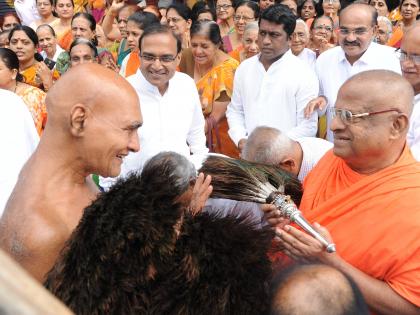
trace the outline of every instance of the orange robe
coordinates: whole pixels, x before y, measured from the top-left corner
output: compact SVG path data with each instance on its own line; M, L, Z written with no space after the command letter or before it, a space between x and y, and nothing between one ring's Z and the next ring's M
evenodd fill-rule
M304 182L304 193L300 208L309 222L318 222L329 230L337 247L337 251L342 258L355 267L374 278L384 281L401 296L420 307L420 163L416 162L407 145L396 163L380 171L370 175L359 174L352 170L342 159L337 157L330 151L322 158L313 170L309 173Z

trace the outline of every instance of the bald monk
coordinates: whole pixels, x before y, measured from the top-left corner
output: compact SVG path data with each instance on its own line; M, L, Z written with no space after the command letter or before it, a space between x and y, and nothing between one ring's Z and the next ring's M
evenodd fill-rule
M301 210L310 222L318 222L317 229L337 246L337 253L328 254L319 242L307 234L289 225L278 230L279 241L286 247L286 254L296 260L302 259L319 261L332 266L352 277L360 288L371 310L380 314L420 314L420 164L414 159L406 142L406 136L409 125L409 118L412 110L413 90L408 81L397 74L383 70L376 70L359 73L350 79L340 88L331 127L334 134L334 147L318 163L305 179Z
M83 211L97 196L98 190L89 175L93 173L113 177L119 175L122 159L130 152L139 151L137 130L142 124L139 101L135 90L119 75L97 64L86 64L74 68L64 75L50 90L46 99L48 114L48 121L42 138L38 147L21 172L13 192L7 204L0 222L0 246L23 266L26 270L38 280L43 281L45 274L51 269L60 251L81 218Z

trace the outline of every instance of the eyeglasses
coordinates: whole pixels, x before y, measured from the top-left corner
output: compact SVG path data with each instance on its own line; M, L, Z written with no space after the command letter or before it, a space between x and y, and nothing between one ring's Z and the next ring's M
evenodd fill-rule
M323 3L334 4L332 3L337 3L340 1L338 0L323 0Z
M225 11L229 9L231 6L232 8L232 5L226 4L222 5L217 5L216 8L217 11L225 10Z
M410 60L411 61L416 65L420 65L420 55L415 55L409 54L399 48L395 52L399 60L403 62L406 61Z
M402 113L400 111L396 109L392 109L381 111L371 112L367 112L358 114L354 114L350 111L345 109L330 108L330 111L334 119L337 115L343 123L347 125L349 125L355 123L355 119L358 118L366 117L370 116L394 111L398 113Z
M344 27L340 27L339 30L339 31L342 35L346 36L352 33L353 33L357 36L361 36L369 32L372 28L363 28L349 29Z
M333 28L329 26L323 25L318 25L313 27L315 28L313 29L318 30L325 30L329 32L332 32L333 30Z
M250 22L255 20L255 18L253 17L248 17L240 15L234 15L233 19L236 21L240 21L241 19L245 21L246 22Z
M140 57L144 60L142 61L151 62L155 62L155 60L160 60L158 61L162 64L167 64L171 63L176 60L178 54L174 56L170 55L156 56L149 54L141 54Z

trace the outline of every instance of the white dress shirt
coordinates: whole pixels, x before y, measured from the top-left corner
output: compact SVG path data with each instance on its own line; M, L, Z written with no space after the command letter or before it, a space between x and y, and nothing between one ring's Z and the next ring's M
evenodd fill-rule
M35 21L40 19L40 17L36 7L36 1L34 0L15 0L14 3L15 10L21 21L23 25L29 26Z
M340 46L335 47L326 51L319 56L316 62L316 72L318 76L320 87L320 95L324 95L328 100L328 104L321 114L324 114L327 107L334 107L339 89L345 81L355 74L365 71L372 70L390 70L395 72L401 74L401 70L399 61L394 52L393 48L377 44L372 42L364 54L352 65L348 61L343 50ZM333 134L329 127L332 119L331 113L327 111L327 139L333 142Z
M332 143L323 139L312 137L303 137L296 140L300 145L302 149L303 153L302 161L300 169L298 176L298 178L302 183L306 176L324 155L328 151L333 147Z
M7 201L17 181L21 169L38 145L39 137L29 110L20 97L13 93L4 89L0 89L1 110L0 121L0 145L3 153L0 158L0 217L1 217Z
M57 43L56 45L56 51L54 55L52 60L55 62L56 62L59 55L64 51L65 51L65 50L61 48ZM41 51L40 53L43 58L48 58L46 53L45 51Z
M121 168L121 172L120 176L125 176L129 173L135 171L141 171L146 161L155 155L163 151L173 151L188 157L192 154L202 155L207 154L208 150L205 143L204 120L201 105L195 83L188 75L178 72L170 79L168 88L162 96L157 87L149 83L139 69L137 73L127 78L129 82L135 89L139 97L141 111L143 119L143 125L139 128L138 133L140 144L140 151L135 153L131 153L125 158ZM101 178L100 183L102 187L107 188L111 186L115 180Z
M407 136L407 141L413 155L417 161L420 161L420 94L417 94L414 99L414 104L413 111L410 118L410 127Z
M315 70L316 57L316 53L310 49L306 48L304 48L300 54L297 57L303 61L313 70Z
M309 119L304 118L304 109L313 96L318 94L318 84L314 72L302 61L288 50L281 58L270 66L267 71L259 60L260 54L247 59L240 64L235 73L233 94L226 113L229 126L229 134L236 145L242 139L247 137L256 127L263 125L279 129L293 139L306 136L314 136L317 129L317 115L315 114Z

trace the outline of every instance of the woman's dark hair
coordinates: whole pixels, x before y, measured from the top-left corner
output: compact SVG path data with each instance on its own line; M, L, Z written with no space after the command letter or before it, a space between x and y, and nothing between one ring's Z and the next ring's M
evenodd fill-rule
M259 18L260 13L260 9L257 3L253 1L244 0L246 1L241 1L237 3L236 4L234 8L235 8L235 12L240 7L245 6L253 10L254 14L254 18L257 19Z
M172 30L167 25L163 25L159 23L155 24L153 24L144 30L144 31L139 40L139 48L141 52L142 46L142 41L148 36L154 35L157 34L168 34L172 36L176 39L177 45L177 54L181 53L182 47L182 41L180 37L174 34Z
M399 0L385 0L386 6L387 6L387 10L390 12L397 8L399 6L400 2ZM369 0L368 3L370 5L372 1L373 0Z
M23 25L17 25L11 30L8 37L9 41L10 42L13 35L15 31L23 31L27 35L34 45L36 47L38 47L38 43L39 43L38 37L35 31L30 27ZM43 58L37 51L34 55L35 60L39 62L43 61Z
M180 3L174 3L168 7L166 12L167 12L171 9L175 10L178 14L179 15L186 21L190 19L191 19L191 17L192 13L190 8L184 4Z
M17 73L16 80L20 82L24 82L24 78L23 77L19 72L19 60L15 52L10 49L6 48L0 48L0 58L9 70L17 69Z
M76 38L71 44L69 50L69 55L70 55L73 48L79 45L85 45L89 47L93 51L95 59L97 56L98 58L98 52L96 46L93 42L84 38Z
M217 16L216 11L205 2L200 0L201 1L196 2L192 8L192 10L191 17L193 22L198 20L199 15L203 13L210 13L212 17L212 20L215 21L217 20Z
M191 39L194 35L199 34L203 34L215 45L223 46L223 41L220 33L220 29L217 23L213 21L197 21L192 24L190 31L190 33Z
M36 31L38 32L38 30L40 30L42 28L47 28L54 37L56 37L56 34L54 29L48 24L42 24L38 26Z
M313 21L310 27L310 31L312 31L314 28L317 21L322 18L327 18L331 24L331 27L334 28L334 23L333 19L329 16L325 15L318 15L320 16L316 16Z
M54 0L54 6L56 6L58 1L60 0ZM74 2L73 0L70 0L73 7L74 8L75 7Z
M6 13L2 16L0 16L0 27L2 30L4 22L4 21L6 17L12 16L17 20L19 24L21 24L21 20L20 19L17 15L17 14L13 12L10 12Z
M143 30L155 23L160 23L157 17L153 13L147 12L136 12L129 16L128 21L131 21L135 23L139 28Z
M313 5L317 16L323 15L322 0L321 0L317 2L313 0L306 0L302 2L301 1L297 8L297 12L299 17L301 17L301 13L304 5L309 1L310 3L311 1Z
M284 30L288 36L291 36L294 30L296 25L296 21L297 17L294 14L290 9L290 8L285 5L281 4L276 4L269 7L262 12L259 21L260 26L261 20L265 20L272 23L282 25Z

